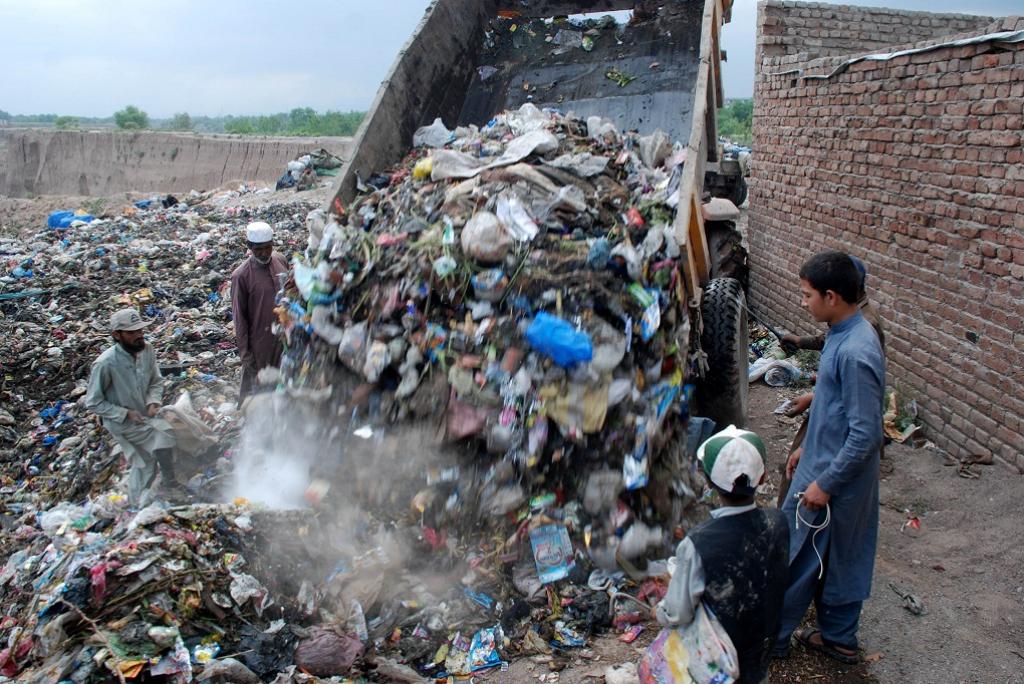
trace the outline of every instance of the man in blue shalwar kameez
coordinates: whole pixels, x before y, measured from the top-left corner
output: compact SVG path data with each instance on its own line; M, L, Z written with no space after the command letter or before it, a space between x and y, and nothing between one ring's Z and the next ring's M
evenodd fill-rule
M830 324L821 358L804 447L792 453L786 469L793 482L782 509L790 526L790 572L775 655L783 656L788 652L791 635L804 646L847 663L858 661L857 632L862 603L870 594L877 540L879 512L878 476L885 380L885 362L876 332L859 311L857 301L860 274L848 255L840 252L826 252L813 256L800 270L802 303L817 321ZM813 600L817 610L817 628L795 631Z

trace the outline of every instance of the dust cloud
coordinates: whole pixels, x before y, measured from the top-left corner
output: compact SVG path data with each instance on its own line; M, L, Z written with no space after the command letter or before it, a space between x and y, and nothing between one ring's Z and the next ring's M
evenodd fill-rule
M460 458L459 448L443 444L436 421L395 424L351 414L337 398L316 400L293 396L285 391L256 396L246 409L246 422L233 458L234 471L222 494L229 502L241 496L252 504L255 530L249 541L254 573L300 615L341 622L361 638L383 638L390 634L397 618L388 607L398 600L415 600L423 606L416 618L440 628L446 599L460 595L467 570L457 528L478 527L480 496L473 484L481 473L473 463Z
M227 502L243 499L258 507L274 510L314 509L321 527L343 532L344 539L331 540L348 553L358 553L358 548L374 541L369 528L376 525L433 526L459 511L467 497L467 468L459 468L457 449L443 445L434 425L420 423L378 425L346 410L343 405L329 399L311 400L284 391L258 395L250 400L243 429L233 459L233 470L222 493Z

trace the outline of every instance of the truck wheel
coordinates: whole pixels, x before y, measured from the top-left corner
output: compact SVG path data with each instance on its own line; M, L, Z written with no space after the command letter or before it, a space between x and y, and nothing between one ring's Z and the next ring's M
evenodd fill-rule
M729 198L738 208L746 201L748 194L748 186L745 178L740 177L733 186Z
M744 291L739 282L731 278L712 279L704 289L701 305L703 324L701 343L703 350L707 355L709 368L697 389L697 402L698 415L713 418L720 430L730 424L742 427L746 424L748 397L748 324Z
M710 277L714 279L719 278L733 278L739 282L744 292L748 291L749 283L749 275L748 252L743 244L742 237L732 221L714 221L705 224L705 233L707 238L711 265Z

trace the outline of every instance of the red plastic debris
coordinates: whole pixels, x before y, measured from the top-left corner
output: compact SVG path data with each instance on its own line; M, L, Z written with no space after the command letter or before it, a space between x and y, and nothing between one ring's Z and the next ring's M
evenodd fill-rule
M446 545L446 535L444 531L438 531L428 527L422 527L422 534L424 539L430 546L435 553Z
M626 643L633 643L643 631L645 626L637 624L631 627L619 637L619 641Z
M644 226L645 222L639 210L635 207L631 207L626 214L626 218L628 226L640 228Z

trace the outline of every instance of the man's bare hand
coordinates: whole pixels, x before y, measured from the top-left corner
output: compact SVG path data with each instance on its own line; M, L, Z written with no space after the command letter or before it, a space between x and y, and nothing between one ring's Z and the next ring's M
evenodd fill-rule
M818 510L825 507L829 503L831 496L819 487L815 481L810 484L805 491L802 500L803 505L810 510Z
M786 475L787 479L792 480L796 468L802 455L802 447L799 447L791 453L787 461L786 468Z
M780 341L783 350L788 354L793 354L799 350L800 337L791 333L783 335Z
M147 415L150 417L155 417L158 413L161 407L160 404L154 403L147 406Z
M132 410L128 410L126 416L126 421L133 423L140 423L144 422L145 418L139 412Z
M793 417L801 414L807 411L810 406L814 396L813 392L798 396L793 402L793 403L789 410L785 411L788 417Z

